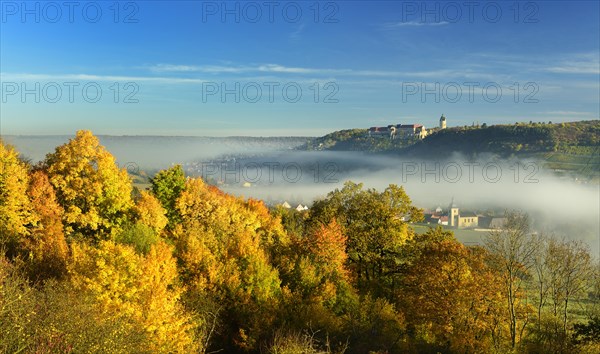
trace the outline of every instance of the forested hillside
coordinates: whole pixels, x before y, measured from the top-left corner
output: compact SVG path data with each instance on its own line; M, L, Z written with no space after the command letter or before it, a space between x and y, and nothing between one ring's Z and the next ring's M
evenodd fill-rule
M401 186L390 185L382 192L349 182L314 203L309 211L266 207L263 201L233 197L199 179L186 177L180 165L154 174L148 191L134 188L129 175L89 131L78 131L75 137L49 153L42 163L30 166L13 147L0 142L0 352L7 353L373 353L596 353L600 351L600 278L598 263L585 244L536 234L526 215L508 211L505 229L493 231L484 238L485 247L468 247L456 241L452 233L438 228L417 235L410 224L424 217Z
M595 121L589 121L553 124L539 124L535 123L507 125L495 125L487 127L465 127L451 128L438 131L417 144L408 147L404 152L423 156L447 156L453 152L459 152L469 155L484 153L493 153L505 156L513 154L524 154L554 152L586 155L599 153L598 148L600 144L600 120Z
M501 155L553 152L587 155L592 154L599 154L597 150L600 145L600 120L553 124L549 123L518 123L510 125L474 126L454 127L436 131L421 141L416 139L408 140L399 139L391 140L385 137L369 137L366 129L341 130L311 141L304 148L311 150L340 150L377 152L386 151L393 151L425 157L447 157L456 152L468 155L486 153L493 153Z

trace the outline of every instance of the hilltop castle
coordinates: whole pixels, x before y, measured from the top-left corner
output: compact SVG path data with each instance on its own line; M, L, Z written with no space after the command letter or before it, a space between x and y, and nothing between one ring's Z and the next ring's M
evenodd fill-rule
M439 121L439 128L434 128L427 130L423 124L403 124L389 125L386 127L373 127L369 128L368 133L369 137L388 137L393 140L398 137L404 139L414 138L421 139L425 138L430 133L438 129L446 129L446 118L443 113Z

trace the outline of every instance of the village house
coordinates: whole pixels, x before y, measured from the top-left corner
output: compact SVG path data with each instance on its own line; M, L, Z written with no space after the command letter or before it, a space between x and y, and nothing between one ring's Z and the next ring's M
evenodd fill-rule
M479 222L478 226L479 228L488 229L502 229L504 226L507 220L508 219L504 217L482 216L480 217L479 218Z

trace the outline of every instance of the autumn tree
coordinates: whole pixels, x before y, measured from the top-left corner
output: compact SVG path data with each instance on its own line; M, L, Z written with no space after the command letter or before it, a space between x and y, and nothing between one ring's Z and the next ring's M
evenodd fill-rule
M271 210L272 215L279 218L287 234L291 237L299 237L305 234L309 212L307 211L298 211L292 208L285 208L280 205Z
M329 193L326 198L316 201L313 206L309 222L313 225L318 224L327 224L335 218L341 225L343 234L347 236L347 250L350 267L356 277L359 288L375 291L386 292L394 286L393 275L399 261L400 248L415 234L406 222L411 221L417 221L422 219L422 212L411 204L410 198L406 194L402 187L391 185L380 193L373 189L364 190L362 184L347 182L341 190L337 189Z
M498 274L486 265L486 251L476 248L470 249L456 241L453 236L439 229L435 229L415 238L409 247L415 254L416 258L411 261L402 273L400 291L398 295L398 301L405 313L409 327L409 333L416 345L420 342L428 343L435 350L468 353L489 353L494 347L495 324L502 317L504 306L500 281Z
M321 268L323 274L336 278L347 279L346 261L348 256L346 252L346 244L347 238L342 232L340 225L334 219L327 225L319 225L305 240L305 246L311 258L312 263Z
M394 304L383 298L374 298L369 295L365 295L358 298L356 302L352 301L349 305L343 317L343 334L339 336L338 343L341 341L340 352L346 352L354 354L367 353L403 353L410 352L410 348L406 345L406 335L407 325L405 315ZM344 348L343 341L346 338L348 349Z
M492 256L495 269L501 276L503 289L506 299L510 337L511 347L515 348L517 341L521 338L528 321L528 314L529 310L521 305L521 299L526 297L525 281L533 264L535 255L538 245L535 238L531 236L529 217L525 214L514 212L506 212L507 220L503 229L491 231L484 239L485 246Z
M532 286L535 291L538 310L537 322L530 329L531 334L527 339L527 348L532 351L547 352L572 352L576 350L570 338L572 334L570 330L574 319L582 308L593 309L599 302L592 292L588 294L588 289L593 289L594 267L589 250L584 244L578 241L560 240L554 237L538 237L539 248L535 255ZM581 305L575 307L575 303Z
M147 191L141 191L139 199L136 202L134 207L135 219L139 222L152 228L158 236L163 230L166 226L168 221L165 210L161 205L157 198Z
M139 282L140 292L138 302L141 313L141 322L150 336L152 345L150 349L154 352L167 353L188 353L192 351L198 352L202 347L202 343L196 341L195 335L196 327L192 322L190 315L185 312L180 300L183 290L178 284L178 273L176 261L172 254L172 247L160 241L152 247L141 263L141 275Z
M141 191L132 210L133 214L131 222L124 226L122 230L116 234L115 241L121 243L131 245L136 249L138 253L147 254L152 246L158 242L161 238L162 233L167 224L166 212L157 199L150 193L146 191Z
M68 264L72 283L75 288L90 292L104 312L112 314L119 320L124 317L142 326L148 334L150 352L167 353L173 352L186 353L198 349L198 344L194 339L194 327L179 301L182 291L176 284L178 274L175 260L171 254L171 248L162 242L154 245L146 256L138 255L132 247L115 243L111 241L101 241L96 247L85 244L74 244L72 261Z
M63 221L67 236L73 236L78 234L96 241L113 237L128 220L128 214L133 204L131 197L131 184L126 170L118 168L112 155L101 146L98 139L89 131L77 131L76 137L67 143L56 148L55 152L47 155L46 161L49 178L56 191L59 202L64 209Z
M231 351L234 343L236 348L257 349L258 341L273 321L274 311L277 307L280 293L280 282L277 271L272 267L266 247L276 235L271 234L271 228L263 217L256 211L257 207L247 204L243 200L226 194L213 187L206 185L200 178L187 180L185 187L177 201L176 207L182 221L173 232L176 241L177 255L180 260L182 277L189 284L189 301L196 304L198 298L211 297L224 307L223 314L229 320L221 330L220 343Z
M559 241L555 239L550 239L547 251L546 260L548 271L548 283L550 295L552 311L553 315L561 320L562 327L562 331L565 335L568 329L570 310L570 306L576 299L580 299L584 296L591 285L590 281L593 277L593 264L589 250L582 242L574 241Z
M32 228L30 234L23 238L21 245L22 250L27 254L26 259L30 262L31 276L35 278L44 279L51 277L58 277L64 274L66 270L66 263L68 255L68 247L64 236L62 219L63 211L56 198L55 192L45 172L39 170L32 173L28 193L34 212L40 221L36 226Z
M0 141L0 245L4 245L10 251L14 252L21 237L29 235L31 227L37 225L38 219L33 210L33 207L28 197L27 191L30 178L28 174L28 167L20 160L16 150Z
M535 299L537 307L537 332L540 333L542 329L542 320L543 310L548 298L550 286L549 287L547 254L548 250L548 238L541 234L537 239L537 246L532 256L532 279L533 287L535 290Z
M338 223L333 219L328 225L318 225L304 235L294 235L288 249L278 267L284 291L281 309L279 327L288 331L299 332L308 330L319 331L313 336L316 341L324 342L327 335L334 340L337 336L341 340L341 334L344 323L340 315L349 311L360 300L352 287L346 261L347 259L345 238Z

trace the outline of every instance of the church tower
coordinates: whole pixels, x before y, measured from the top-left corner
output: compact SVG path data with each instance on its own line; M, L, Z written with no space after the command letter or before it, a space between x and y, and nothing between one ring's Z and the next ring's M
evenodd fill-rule
M439 121L439 128L442 129L446 129L446 118L442 113L442 115Z
M454 202L454 198L452 198L452 200L449 206L448 224L452 227L458 226L459 209L455 203Z

